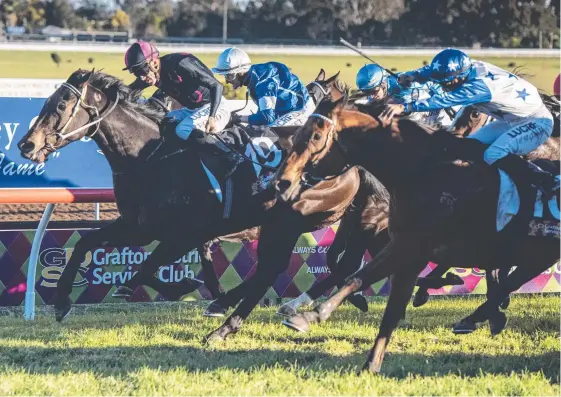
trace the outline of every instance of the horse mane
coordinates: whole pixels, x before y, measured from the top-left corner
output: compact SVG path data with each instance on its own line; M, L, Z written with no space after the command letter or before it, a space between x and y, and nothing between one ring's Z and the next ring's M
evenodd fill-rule
M86 82L90 85L105 93L113 91L119 94L120 100L120 105L124 108L140 114L148 118L158 124L162 120L166 113L157 107L153 106L146 106L137 102L141 94L141 90L133 90L120 79L100 71L88 71L80 69L71 75L67 82L75 87L79 87Z

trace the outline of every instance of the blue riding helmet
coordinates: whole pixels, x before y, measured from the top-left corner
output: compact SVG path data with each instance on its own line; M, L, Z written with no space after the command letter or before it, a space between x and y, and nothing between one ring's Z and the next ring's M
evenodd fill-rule
M457 78L458 79L466 78L472 70L472 62L469 56L462 51L454 48L450 48L442 51L436 55L432 61L430 66L432 70L431 80L432 80L438 83L448 83Z
M367 64L360 69L357 74L356 79L356 83L359 90L363 91L367 91L371 90L380 85L387 79L387 75L383 68L377 65L373 64Z

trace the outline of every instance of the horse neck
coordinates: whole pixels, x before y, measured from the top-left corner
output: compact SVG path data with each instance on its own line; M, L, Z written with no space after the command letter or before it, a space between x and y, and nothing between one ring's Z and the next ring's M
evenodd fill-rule
M107 159L113 171L124 171L129 168L137 166L139 163L144 162L151 153L153 153L161 142L159 128L156 123L144 116L142 116L132 110L117 106L113 112L101 123L99 131L92 137Z
M348 153L348 157L355 164L362 166L376 176L388 190L395 190L406 184L439 155L439 146L437 140L432 138L430 132L424 129L413 122L406 120L394 122L391 127L383 128L377 123L372 123L366 128L362 127L348 128L339 133L339 140Z

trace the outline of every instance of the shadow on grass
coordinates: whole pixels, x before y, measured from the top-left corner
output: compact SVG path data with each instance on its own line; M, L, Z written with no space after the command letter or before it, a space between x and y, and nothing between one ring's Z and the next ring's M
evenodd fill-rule
M0 360L4 370L24 370L31 374L40 374L68 372L72 373L89 372L99 375L123 375L145 368L158 369L164 371L181 368L191 372L212 372L222 368L253 373L261 372L269 368L284 368L288 370L295 367L302 369L311 374L342 370L343 373L354 373L361 367L367 356L367 351L358 352L345 356L333 355L315 350L292 351L268 349L234 349L226 351L203 347L180 347L168 345L142 347L80 348L40 348L36 347L14 348L0 347ZM442 354L431 356L395 352L387 355L381 371L385 376L400 379L412 374L424 376L442 376L450 374L469 376L479 376L483 374L499 374L506 375L542 371L551 383L559 383L560 377L559 371L560 363L559 353L553 352L539 355L523 356L512 354L502 354L493 356L464 353Z

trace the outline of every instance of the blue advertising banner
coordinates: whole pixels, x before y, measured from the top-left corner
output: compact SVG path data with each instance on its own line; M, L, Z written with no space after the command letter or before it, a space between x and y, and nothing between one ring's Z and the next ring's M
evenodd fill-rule
M38 115L45 101L45 98L0 98L0 188L113 188L112 174L108 163L96 144L90 138L83 138L80 142L75 142L50 155L50 159L43 164L35 164L21 157L17 144L22 137L26 134Z

